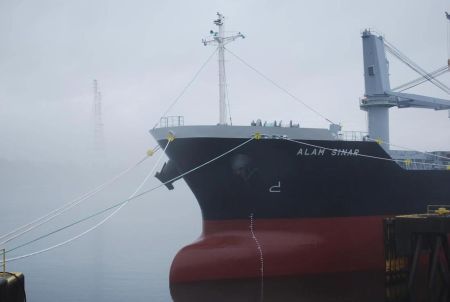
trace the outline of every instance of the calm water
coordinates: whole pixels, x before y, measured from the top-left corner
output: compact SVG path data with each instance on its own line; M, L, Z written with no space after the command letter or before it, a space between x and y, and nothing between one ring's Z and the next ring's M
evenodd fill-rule
M177 190L169 191L163 188L129 204L109 221L98 229L69 244L46 253L8 264L8 271L20 271L25 273L28 301L34 301L171 301L168 279L169 268L173 257L180 248L193 240L199 235L201 228L200 212L191 193L186 188L183 183L176 183ZM99 173L97 168L44 164L0 162L0 180L2 196L0 202L0 230L2 235L16 227L38 217L86 192L110 177L120 172L121 168L101 168ZM30 239L73 221L94 211L123 200L133 192L151 168L152 163L148 162L112 187L48 224L34 231L24 238L9 243L7 247L11 248ZM74 228L13 252L10 256L16 256L41 249L69 238L87 229L102 219L98 217ZM152 178L145 188L153 187L158 182Z
M193 196L183 183L177 181L174 192L162 188L129 204L116 216L97 230L69 244L46 253L8 264L8 271L19 271L25 274L28 300L32 302L55 301L261 301L385 301L384 275L357 273L304 278L265 278L262 284L260 279L205 282L186 284L169 284L168 279L170 264L177 251L197 238L201 230L201 214ZM77 197L116 174L123 168L77 166L72 165L36 164L0 161L1 207L0 229L3 234ZM23 238L8 244L10 248L124 199L131 194L149 171L152 165L150 161L110 188L50 223L32 232ZM15 251L11 257L35 251L65 240L89 228L102 218L98 217L54 236ZM145 188L151 188L158 183L153 177Z

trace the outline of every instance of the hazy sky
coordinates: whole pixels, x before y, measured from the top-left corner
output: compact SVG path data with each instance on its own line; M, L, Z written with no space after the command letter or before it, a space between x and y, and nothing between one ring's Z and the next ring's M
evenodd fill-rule
M443 14L450 6L446 0L314 1L99 1L16 1L0 0L0 158L82 162L93 154L92 81L97 78L103 97L104 131L108 161L116 163L131 162L143 155L147 148L156 144L147 131L158 121L161 114L184 87L214 49L201 45L201 39L207 36L218 10L226 16L227 30L243 32L247 37L228 46L231 50L332 120L343 124L345 130L366 130L366 114L359 109L358 100L363 94L362 48L360 34L364 28L374 28L426 70L433 70L447 63L447 22ZM303 126L328 127L324 121L266 82L234 58L227 56L227 74L233 123L247 125L255 118L299 121ZM450 149L450 120L447 112L436 112L429 110L391 109L391 139L393 143L424 149ZM216 124L218 119L217 61L213 59L184 97L170 113L174 115L184 115L187 124ZM391 86L416 78L415 74L391 57ZM424 84L411 92L450 98L432 86ZM440 79L450 86L450 75L445 75Z

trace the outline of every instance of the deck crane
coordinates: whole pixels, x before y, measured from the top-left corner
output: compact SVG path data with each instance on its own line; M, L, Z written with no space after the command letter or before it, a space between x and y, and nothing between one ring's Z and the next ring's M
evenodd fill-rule
M383 147L389 151L389 108L396 106L399 108L421 108L439 110L449 110L449 119L450 117L450 100L407 93L402 92L425 82L430 82L446 93L450 95L450 88L435 78L449 71L450 61L449 57L446 66L439 68L432 72L427 72L402 53L393 45L387 41L381 36L373 33L369 30L365 30L362 34L364 67L365 89L365 93L360 102L360 109L367 111L368 117L368 130L370 138L384 142ZM420 74L421 77L397 87L392 90L390 86L388 66L388 62L386 58L386 50L392 54L416 72ZM446 12L446 17L450 22L450 16Z

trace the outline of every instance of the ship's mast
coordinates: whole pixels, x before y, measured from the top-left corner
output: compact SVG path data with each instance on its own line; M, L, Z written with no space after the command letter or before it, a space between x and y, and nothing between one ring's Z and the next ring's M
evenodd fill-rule
M210 31L211 37L209 40L203 39L202 41L205 46L210 44L217 45L218 58L219 72L219 125L226 125L227 108L226 105L226 90L227 92L226 84L225 61L225 45L239 38L244 38L244 35L240 33L230 36L225 36L224 20L225 18L221 13L217 13L218 18L213 23L218 26L218 32Z
M225 65L224 32L224 22L223 24L224 19L223 15L218 13L218 19L213 22L218 26L219 31L218 32L218 37L217 41L218 47L218 52L219 74L219 113L220 111L219 118L219 124L226 124L226 86Z

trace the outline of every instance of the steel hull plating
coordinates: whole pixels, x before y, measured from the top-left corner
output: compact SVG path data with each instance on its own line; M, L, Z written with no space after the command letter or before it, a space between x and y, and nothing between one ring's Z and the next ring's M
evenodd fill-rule
M198 241L182 249L173 260L170 278L172 282L179 282L242 277L259 277L262 265L256 243L250 231L250 215L254 215L254 231L263 251L264 276L297 275L352 271L382 271L384 267L382 231L382 217L390 215L424 212L427 204L450 204L450 171L414 171L401 169L395 162L361 156L390 158L378 144L372 142L320 141L302 141L317 147L308 146L281 139L263 139L249 142L241 148L183 177L199 202L204 221L204 231ZM177 138L166 151L179 173L187 171L246 141L242 138L203 138ZM165 146L167 140L159 140L160 145Z
M382 226L382 217L349 217L347 218L313 218L291 219L254 219L254 233L262 249L262 260L256 243L250 231L250 220L204 221L204 235L196 242L183 248L177 255L172 264L170 276L171 282L180 282L219 279L244 278L255 278L260 277L263 269L264 276L306 275L337 272L362 271L380 271L384 269Z

